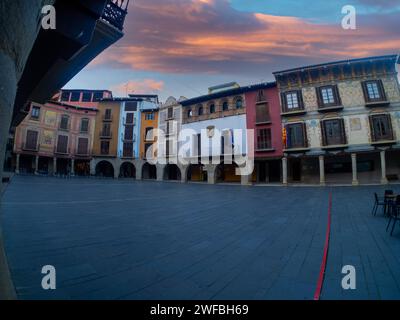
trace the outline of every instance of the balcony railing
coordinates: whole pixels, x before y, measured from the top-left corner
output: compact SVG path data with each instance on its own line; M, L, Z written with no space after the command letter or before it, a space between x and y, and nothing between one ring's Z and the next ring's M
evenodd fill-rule
M123 29L125 18L127 13L127 9L129 2L129 0L108 0L103 13L102 18L105 21L122 31Z

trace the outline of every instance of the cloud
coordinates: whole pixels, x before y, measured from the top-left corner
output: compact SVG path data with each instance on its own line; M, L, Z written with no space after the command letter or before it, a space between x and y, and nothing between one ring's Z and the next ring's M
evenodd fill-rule
M388 8L392 8L399 7L400 5L399 0L357 0L357 2L361 4L370 6L375 7Z
M110 90L113 91L114 95L118 96L126 96L129 94L154 94L158 93L162 91L164 87L164 81L159 81L152 79L144 79L142 80L130 80L126 82L118 84L111 86Z
M334 60L392 53L400 46L400 40L397 33L399 15L394 14L358 16L358 30L343 30L339 21L335 24L319 24L300 18L241 12L232 8L228 0L136 0L129 8L125 29L125 37L95 60L92 65L110 64L115 67L128 68L135 70L168 73L205 73L216 74L243 73L247 74L269 72L271 68L278 69L310 63L317 63ZM391 3L390 0L380 2ZM369 0L359 0L365 3Z

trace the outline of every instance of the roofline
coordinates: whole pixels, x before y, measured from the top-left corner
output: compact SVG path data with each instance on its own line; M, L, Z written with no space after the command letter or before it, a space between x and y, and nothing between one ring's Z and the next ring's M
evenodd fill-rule
M294 68L280 71L273 72L273 75L279 75L281 74L307 70L312 69L317 69L323 67L332 66L336 65L347 64L363 62L374 60L388 60L392 59L397 60L398 58L398 63L400 63L400 59L399 55L398 55L392 54L394 55L389 55L377 56L361 58L353 59L342 60L331 62L301 67Z
M277 86L277 84L274 80L273 82L267 82L240 87L208 94L193 98L182 101L179 103L183 106L187 106L206 101L214 99L222 98L228 96L246 93L247 92L259 89L263 89L272 88Z
M64 91L79 92L105 92L112 93L112 91L110 90L99 90L95 89L97 90L87 89L60 89L60 91Z
M96 108L85 107L74 105L67 104L62 102L54 101L48 101L43 105L55 104L53 105L61 106L67 108L71 108L76 110L80 110L89 111L98 112L98 109ZM34 104L35 104L35 102L31 102Z

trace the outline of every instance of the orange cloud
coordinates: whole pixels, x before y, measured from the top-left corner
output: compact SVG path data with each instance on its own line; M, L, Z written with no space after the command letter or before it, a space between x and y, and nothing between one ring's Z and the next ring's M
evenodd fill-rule
M279 69L279 65L293 61L300 61L296 64L311 61L316 63L330 60L393 53L400 45L400 41L394 27L398 17L385 16L378 25L376 17L359 18L359 28L355 30L343 30L339 22L335 25L313 23L300 18L238 12L232 8L227 0L142 0L136 0L130 9L125 30L126 35L120 42L95 60L92 65L109 63L138 70L174 73L202 72L207 73L227 73L233 70L248 72L269 64Z
M164 81L158 81L151 79L144 79L142 80L132 80L112 86L110 90L114 92L115 95L126 96L129 94L154 94L159 92L163 90L164 86Z

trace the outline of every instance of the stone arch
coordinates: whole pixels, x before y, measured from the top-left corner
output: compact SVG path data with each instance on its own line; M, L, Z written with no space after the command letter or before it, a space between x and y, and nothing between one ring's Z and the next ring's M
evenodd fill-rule
M187 172L187 181L196 182L207 182L208 180L208 176L207 171L204 165L202 164L192 164L188 167Z
M136 168L134 164L128 161L124 162L120 165L119 177L122 178L131 178L135 179L136 177Z
M226 165L223 161L216 167L215 174L215 180L217 183L220 182L231 182L236 183L236 182L240 183L241 181L241 177L240 175L236 175L236 170L239 166L234 162L227 164Z
M149 164L147 161L142 167L142 179L145 180L156 180L157 178L157 168L155 165Z
M111 162L104 160L102 160L96 164L95 171L96 176L105 177L114 177L115 170L114 166Z
M181 169L175 164L167 164L164 169L163 180L167 180L180 181L181 179Z

